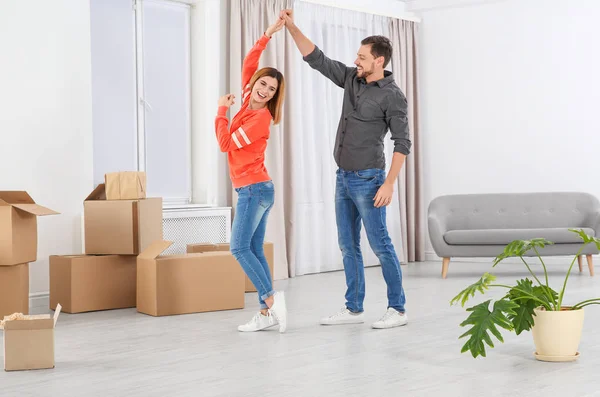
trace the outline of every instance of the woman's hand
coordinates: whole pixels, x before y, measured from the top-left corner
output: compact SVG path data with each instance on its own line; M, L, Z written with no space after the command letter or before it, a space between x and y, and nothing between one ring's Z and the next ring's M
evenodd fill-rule
M231 94L229 94L222 96L218 101L218 105L221 106L229 107L235 103L235 95Z
M264 34L268 36L270 38L273 34L282 29L285 24L285 20L281 18L278 18L277 22L268 27Z

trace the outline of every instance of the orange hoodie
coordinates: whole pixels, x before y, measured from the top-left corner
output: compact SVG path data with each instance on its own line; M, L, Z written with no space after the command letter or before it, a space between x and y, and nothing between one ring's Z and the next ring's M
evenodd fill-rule
M229 122L226 115L228 108L220 105L215 121L216 136L222 152L227 152L231 180L234 188L271 180L264 164L264 156L270 132L270 125L273 118L267 107L256 110L248 109L251 93L250 80L258 68L260 56L270 39L267 35L263 35L256 43L246 56L243 63L242 80L243 93L242 97L243 101L240 111L232 119L230 130L228 126Z

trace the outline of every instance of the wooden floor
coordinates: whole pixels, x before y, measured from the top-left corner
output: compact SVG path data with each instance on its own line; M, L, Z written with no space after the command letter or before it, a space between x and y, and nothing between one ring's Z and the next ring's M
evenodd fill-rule
M33 397L194 396L345 396L600 396L600 306L587 307L579 361L570 363L546 363L533 359L534 347L530 332L518 337L505 333L505 343L489 351L486 359L475 359L459 352L463 342L456 338L464 331L457 325L467 316L463 309L449 305L449 300L461 289L490 269L490 263L451 263L447 280L440 279L441 262L403 265L409 322L406 327L387 330L373 330L369 325L386 311L385 287L379 267L367 269L366 324L331 327L318 326L319 318L335 311L343 305L344 280L342 272L306 276L276 283L276 288L286 290L290 320L287 334L279 334L276 330L249 334L237 333L236 326L250 318L257 307L255 294L247 294L247 309L236 311L156 318L140 314L133 309L72 315L62 314L56 327L56 368L51 370L16 372L0 372L0 395L5 396ZM570 280L566 302L600 296L600 276L590 278L585 268L583 274L576 273ZM504 264L495 269L500 281L509 282L524 275L523 266ZM563 280L564 268L550 265L552 282L556 285Z

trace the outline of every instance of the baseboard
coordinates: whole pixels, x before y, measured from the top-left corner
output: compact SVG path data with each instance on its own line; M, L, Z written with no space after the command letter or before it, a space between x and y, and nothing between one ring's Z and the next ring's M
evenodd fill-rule
M47 308L49 308L49 292L44 292L40 293L31 293L29 296L29 305L30 309Z
M553 265L570 264L574 256L551 256L543 257L544 263L548 265ZM490 257L458 257L454 258L451 258L451 262L478 263L487 263L492 264L494 258ZM439 261L441 263L442 258L438 256L432 251L425 251L425 260L435 262ZM508 264L522 264L522 261L518 258L507 258L502 262ZM526 257L527 263L535 264L540 261L535 257ZM599 255L593 255L595 260ZM587 265L584 260L585 268Z

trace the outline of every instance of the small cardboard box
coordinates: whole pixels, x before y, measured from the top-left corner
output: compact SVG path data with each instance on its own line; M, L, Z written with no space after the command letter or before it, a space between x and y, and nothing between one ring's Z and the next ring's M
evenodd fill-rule
M106 200L105 185L101 184L85 199L84 205L85 254L94 254L137 255L155 241L162 241L163 233L162 198L150 198L138 200Z
M58 214L58 212L36 204L26 191L0 191L0 266L6 266L34 262L37 260L37 244L38 240L37 231L37 216L41 216Z
M129 308L136 306L136 256L106 255L102 256L88 255L70 255L65 256L50 256L50 308L55 309L60 301L62 305L62 311L69 313L77 313L102 310Z
M11 266L0 266L0 319L15 313L29 314L29 263Z
M225 243L218 243L216 244L206 243L200 244L187 244L187 253L196 253L220 251L230 251L230 245ZM265 242L263 246L266 259L270 269L271 278L273 277L274 261L274 247L272 242ZM250 279L244 274L245 280L245 292L257 292L257 291ZM243 273L243 269L238 265L238 270Z
M153 244L137 257L137 308L138 312L156 316L172 315L236 309L244 308L244 282L243 273L236 271L239 267L234 257L225 252L215 252L195 254L158 256L173 243L159 240Z
M127 171L125 172L117 172L105 174L106 198L108 200L133 200L146 198L146 172L141 172Z
M47 369L54 368L55 364L55 350L54 329L59 316L61 308L59 304L53 316L47 315L22 316L22 319L10 319L7 316L3 322L4 334L4 367L5 371L29 370L38 369Z

